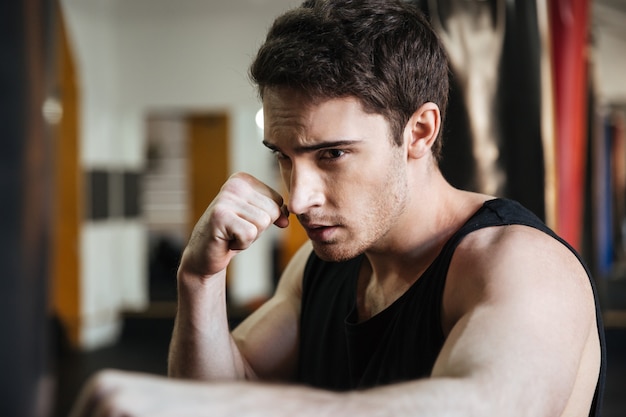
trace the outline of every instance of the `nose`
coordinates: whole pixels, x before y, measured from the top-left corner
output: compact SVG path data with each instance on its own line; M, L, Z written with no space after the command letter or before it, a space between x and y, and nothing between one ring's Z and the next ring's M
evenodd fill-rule
M297 215L305 214L313 207L321 206L324 202L323 181L319 173L310 167L298 166L297 169L294 163L286 179L285 178L289 193L287 206L290 212Z

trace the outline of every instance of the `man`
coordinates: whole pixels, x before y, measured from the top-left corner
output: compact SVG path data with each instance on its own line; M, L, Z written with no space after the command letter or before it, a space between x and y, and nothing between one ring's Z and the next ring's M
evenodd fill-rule
M440 43L419 12L402 1L310 1L276 19L250 70L258 86L265 112L265 145L275 154L289 195L285 200L277 192L248 174L236 173L227 182L196 225L178 270L179 307L170 349L170 379L109 371L94 377L77 404L74 416L98 415L287 416L299 415L556 416L585 416L598 414L602 377L602 331L592 283L578 257L530 213L514 202L455 189L446 182L438 168L441 128L448 92L446 59ZM295 214L310 238L286 268L274 296L230 333L226 316L225 270L233 256L247 248L271 226L288 227L288 213Z

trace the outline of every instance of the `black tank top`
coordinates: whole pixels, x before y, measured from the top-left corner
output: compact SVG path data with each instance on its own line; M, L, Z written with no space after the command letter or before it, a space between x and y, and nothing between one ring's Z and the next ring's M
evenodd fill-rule
M487 202L449 239L438 256L417 281L398 299L383 311L364 322L357 322L356 305L356 285L364 254L346 262L325 262L312 253L307 262L304 273L301 316L300 350L297 382L320 388L339 391L367 388L429 376L445 340L442 329L441 308L445 279L454 250L466 234L485 227L518 224L536 228L552 236L568 247L585 266L579 255L565 242L551 231L539 218L516 202L504 199L495 199ZM602 351L601 369L590 416L599 416L605 375L606 358L603 328L595 284L590 277L596 300L597 323Z

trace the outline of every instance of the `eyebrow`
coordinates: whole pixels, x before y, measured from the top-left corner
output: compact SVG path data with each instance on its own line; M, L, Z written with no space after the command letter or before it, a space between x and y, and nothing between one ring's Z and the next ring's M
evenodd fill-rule
M299 146L294 149L296 153L303 153L312 152L323 149L336 148L342 147L355 144L361 142L360 140L336 140L338 141L327 142L323 142L316 144L304 146ZM273 144L265 140L263 140L262 144L272 151L280 151L280 148Z

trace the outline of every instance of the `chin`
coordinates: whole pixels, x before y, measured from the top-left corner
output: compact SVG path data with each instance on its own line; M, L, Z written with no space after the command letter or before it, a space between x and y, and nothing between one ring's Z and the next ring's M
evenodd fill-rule
M359 250L356 246L344 245L340 245L336 243L326 243L312 242L314 251L317 256L324 261L329 262L340 262L352 259L363 253L363 250Z

